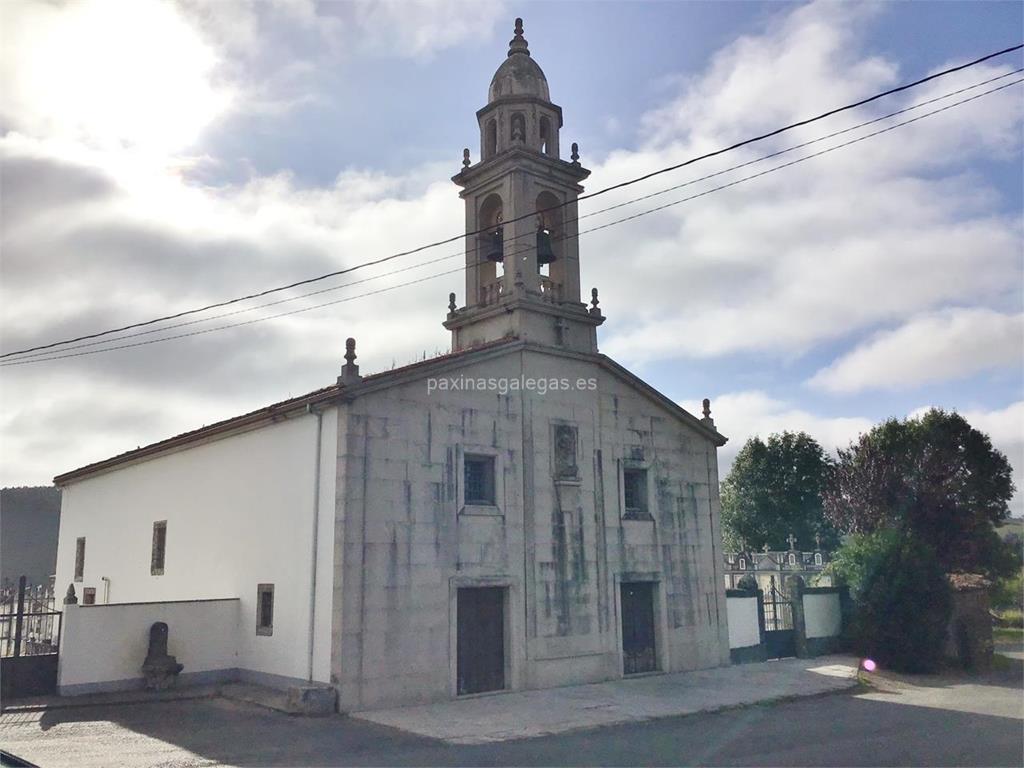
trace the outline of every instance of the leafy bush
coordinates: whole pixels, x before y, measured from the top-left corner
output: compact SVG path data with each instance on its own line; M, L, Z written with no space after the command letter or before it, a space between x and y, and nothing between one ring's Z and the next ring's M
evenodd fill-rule
M833 573L850 586L856 610L850 637L856 651L884 666L899 671L916 673L933 671L941 665L950 609L950 592L946 575L935 554L928 546L911 536L884 529L869 535L855 537L837 552L833 564Z
M755 591L759 588L756 579L748 574L742 577L736 584L737 589L749 591Z
M991 602L992 608L1002 613L1014 610L1019 614L1024 608L1024 571L1020 571L1012 577L998 580L992 587L991 596Z

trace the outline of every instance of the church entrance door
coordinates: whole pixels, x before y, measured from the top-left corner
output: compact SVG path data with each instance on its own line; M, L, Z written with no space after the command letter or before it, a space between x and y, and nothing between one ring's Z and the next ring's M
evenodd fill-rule
M459 695L501 690L505 689L505 625L504 614L505 590L499 587L458 588L457 603L457 687Z
M657 662L655 648L654 602L653 582L623 582L620 588L622 625L623 659L623 671L625 675L657 671Z

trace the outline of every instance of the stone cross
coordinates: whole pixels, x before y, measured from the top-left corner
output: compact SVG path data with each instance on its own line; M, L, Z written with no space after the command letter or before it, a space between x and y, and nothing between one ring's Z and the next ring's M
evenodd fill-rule
M790 550L794 550L795 548L796 539L791 532L787 538L789 545Z
M770 548L767 542L762 547L764 553L767 554L770 550Z

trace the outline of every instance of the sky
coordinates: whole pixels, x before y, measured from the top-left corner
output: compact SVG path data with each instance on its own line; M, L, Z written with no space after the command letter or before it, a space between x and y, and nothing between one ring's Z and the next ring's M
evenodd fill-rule
M161 2L150 0L56 3L10 0L0 6L0 351L8 352L164 315L318 275L459 233L464 211L450 177L460 169L463 146L480 152L476 118L518 16L564 116L561 145L577 142L594 191L1021 42L1024 6L1017 2L812 3L702 2L498 3L476 2ZM717 426L730 440L720 453L721 475L747 438L785 429L807 431L833 452L879 421L936 406L959 411L1009 457L1024 488L1024 268L1021 85L1013 85L841 149L718 191L711 189L1011 82L1014 76L973 87L1024 66L1018 52L806 127L580 204L586 228L703 192L709 194L580 237L583 286L598 286L606 322L599 332L599 348L692 412L709 396ZM450 245L309 287L332 291L268 308L239 304L162 335L193 333L330 301L332 306L175 340L0 369L0 485L46 484L58 473L334 382L348 336L356 337L364 374L448 350L447 295L464 292L458 250ZM771 161L757 158L846 129L851 131ZM862 129L853 126L932 99L936 102ZM650 200L628 202L685 183Z

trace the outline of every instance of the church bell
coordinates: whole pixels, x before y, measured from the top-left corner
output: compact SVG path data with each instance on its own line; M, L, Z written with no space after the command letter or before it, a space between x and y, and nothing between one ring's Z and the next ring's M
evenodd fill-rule
M538 266L549 264L553 262L556 258L553 252L550 231L542 227L537 230L536 248L537 252L537 262Z
M503 262L503 237L502 228L498 227L486 236L486 256L487 260L497 263Z

